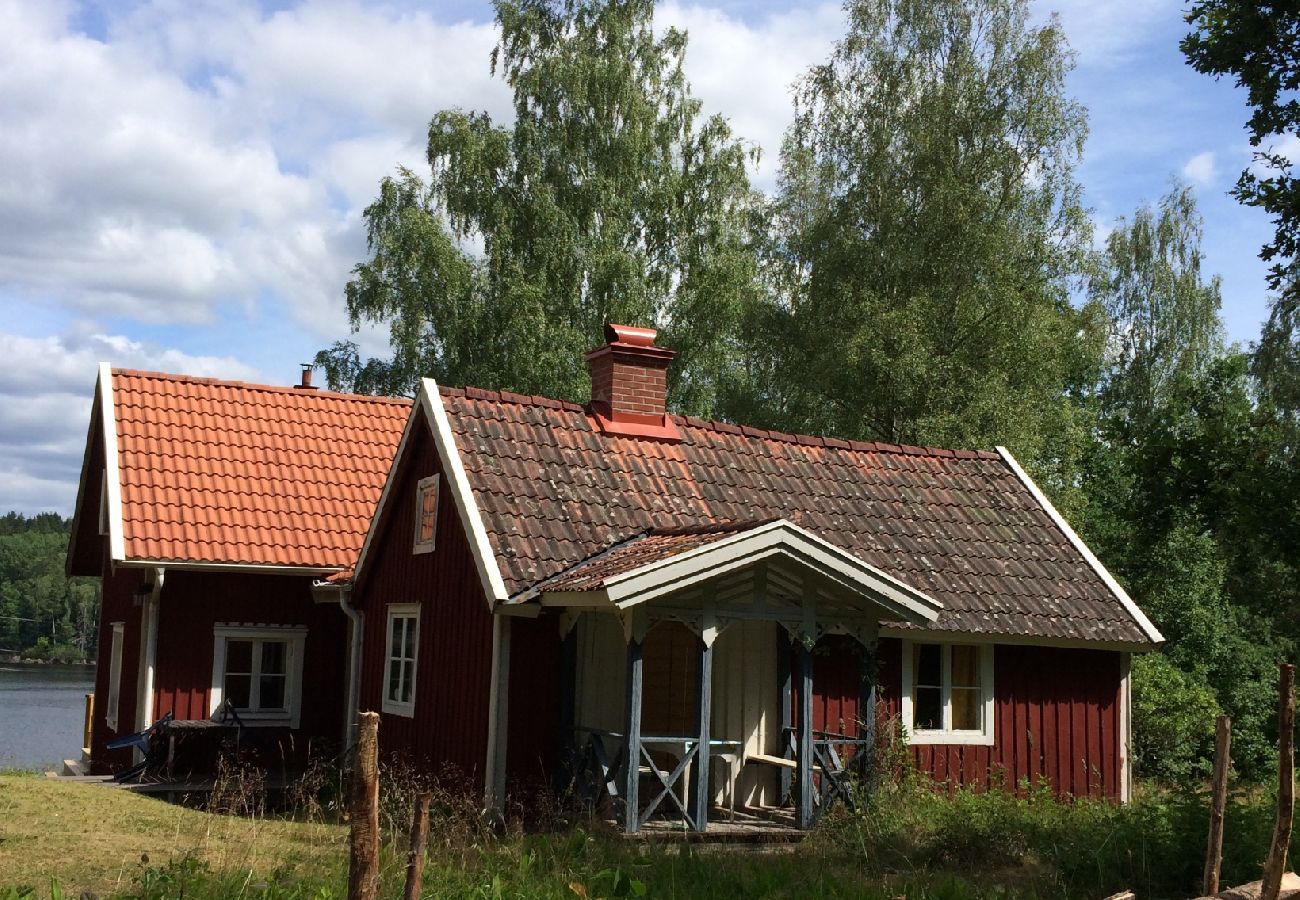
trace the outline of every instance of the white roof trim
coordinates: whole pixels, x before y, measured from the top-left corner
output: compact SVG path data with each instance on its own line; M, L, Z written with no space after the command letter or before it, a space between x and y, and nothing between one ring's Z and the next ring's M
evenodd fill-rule
M943 607L939 602L787 520L779 520L739 532L734 535L606 579L605 592L611 601L622 607L633 606L773 556L782 555L796 560L851 591L866 597L886 610L886 614L921 624L935 621Z
M481 580L490 606L508 601L508 596L496 557L488 538L481 514L460 457L438 386L432 378L423 378L418 401L428 415L435 442L447 481L460 513Z
M105 456L105 490L108 506L107 515L111 561L120 562L126 559L124 538L119 459L115 410L113 395L111 365L107 362L100 362L97 387L101 407Z
M383 488L375 509L370 518L365 538L353 571L353 583L359 581L362 570L378 528L382 513L397 476L398 464L402 457L412 430L418 404L413 404L393 459L390 463Z
M996 450L1010 469L1030 492L1047 514L1103 581L1147 636L1154 643L1163 643L1165 638L1092 552L1005 447L999 445Z

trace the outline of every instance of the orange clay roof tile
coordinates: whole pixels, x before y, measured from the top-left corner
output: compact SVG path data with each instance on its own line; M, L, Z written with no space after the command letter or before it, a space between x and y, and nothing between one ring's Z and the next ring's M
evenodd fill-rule
M410 400L342 394L128 370L113 370L113 392L118 441L125 551L128 559L213 564L271 565L329 569L353 565L386 477L410 409Z

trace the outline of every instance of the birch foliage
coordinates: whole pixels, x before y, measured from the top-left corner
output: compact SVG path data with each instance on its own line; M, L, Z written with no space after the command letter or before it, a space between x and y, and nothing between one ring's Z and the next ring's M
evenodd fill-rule
M900 442L983 447L1006 443L1028 461L1061 458L1074 438L1068 391L1097 351L1094 311L1078 312L1069 303L1070 278L1082 272L1090 231L1074 174L1086 133L1085 111L1064 92L1071 56L1055 20L1037 28L1027 25L1027 3L1015 0L852 0L847 5L849 28L826 63L810 70L796 86L796 116L784 143L771 274L779 295L755 326L759 344L781 348L773 363L780 391L770 398L769 416L808 432Z
M502 36L490 64L514 92L514 122L502 125L481 111L443 110L434 116L429 129L427 178L404 170L382 182L379 197L366 211L370 257L355 268L346 293L352 324L385 323L390 327L392 359L363 361L349 343L320 355L332 383L364 390L408 391L419 376L583 401L590 395L583 352L603 342L602 327L608 321L659 325L662 343L680 351L670 386L672 406L684 412L711 413L719 390L734 370L733 323L755 288L756 264L748 234L755 201L746 176L747 151L720 116L703 117L683 74L686 34L673 28L654 36L651 0L502 0L495 5Z

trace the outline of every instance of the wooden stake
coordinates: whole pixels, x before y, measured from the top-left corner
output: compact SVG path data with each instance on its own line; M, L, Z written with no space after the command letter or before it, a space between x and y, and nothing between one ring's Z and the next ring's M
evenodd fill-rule
M418 900L421 894L422 878L424 866L429 822L429 813L432 796L431 791L423 791L417 797L410 834L410 847L408 855L407 873L404 896L404 900Z
M1279 692L1279 789L1277 818L1272 844L1265 866L1260 900L1277 900L1286 864L1286 858L1291 836L1294 812L1294 751L1295 705L1294 688L1295 666L1283 663L1280 667Z
M1214 771L1211 796L1210 825L1206 856L1202 894L1208 896L1219 892L1220 869L1222 857L1223 833L1230 765L1231 721L1225 714L1217 717Z
M355 763L352 779L350 805L350 846L348 900L376 900L379 886L379 781L377 764L379 713L363 712L359 716L359 724Z

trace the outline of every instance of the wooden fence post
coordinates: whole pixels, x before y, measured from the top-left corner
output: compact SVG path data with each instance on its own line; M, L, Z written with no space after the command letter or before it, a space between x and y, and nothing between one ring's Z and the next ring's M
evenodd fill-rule
M1294 811L1294 732L1295 728L1294 665L1283 663L1280 667L1279 690L1279 789L1277 818L1271 847L1265 866L1260 900L1277 900L1280 892L1281 880L1285 870L1286 858L1291 836Z
M1217 717L1216 730L1215 756L1210 809L1210 825L1203 882L1202 894L1208 896L1219 892L1219 882L1222 857L1223 833L1230 765L1231 721L1225 714Z
M417 798L411 827L404 900L419 900L422 884L422 877L425 859L432 792L423 790Z
M376 900L379 886L379 812L378 808L379 782L377 765L379 714L374 712L362 712L359 716L359 723L354 770L352 776L350 811L350 846L348 900Z

